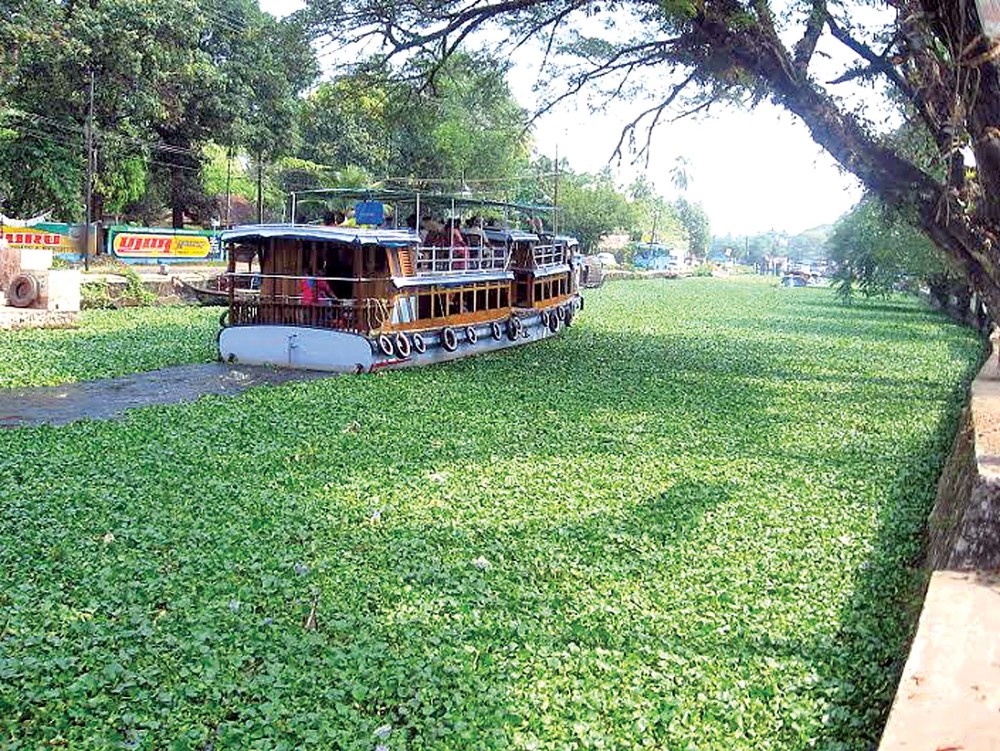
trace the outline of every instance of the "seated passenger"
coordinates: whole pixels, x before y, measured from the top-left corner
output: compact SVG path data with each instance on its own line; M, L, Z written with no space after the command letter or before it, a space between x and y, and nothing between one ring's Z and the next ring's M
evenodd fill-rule
M318 279L314 277L306 277L299 280L299 285L302 305L309 306L330 306L336 298L328 282L324 279Z
M449 244L448 247L452 248L452 255L453 259L452 270L465 270L467 266L466 259L469 259L469 249L464 239L460 230L460 220L456 218L452 218L448 220L446 227L446 236Z

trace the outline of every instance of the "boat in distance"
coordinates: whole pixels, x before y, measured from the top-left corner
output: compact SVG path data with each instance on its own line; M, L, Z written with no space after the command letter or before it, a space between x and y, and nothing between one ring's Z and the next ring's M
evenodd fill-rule
M223 361L327 371L360 373L443 362L553 337L572 322L584 305L579 290L579 268L575 239L494 226L460 228L455 220L444 229L432 227L424 238L414 227L392 228L292 224L243 226L224 232L221 240L229 247L228 308L218 339L220 357ZM237 265L247 261L248 271L237 271ZM255 260L260 271L250 271Z

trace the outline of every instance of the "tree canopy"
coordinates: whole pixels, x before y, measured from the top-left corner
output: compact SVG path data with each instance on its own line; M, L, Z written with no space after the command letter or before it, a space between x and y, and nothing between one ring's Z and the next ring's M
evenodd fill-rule
M0 107L0 185L6 185L10 210L28 213L49 208L68 219L81 217L89 79L94 76L94 131L97 156L96 193L98 212L118 213L141 201L170 205L175 223L206 212L201 181L204 146L212 141L274 156L294 146L297 139L297 94L314 79L317 69L313 52L300 27L262 13L254 0L214 0L211 4L188 0L106 0L84 3L49 0L13 0L11 13L0 20L0 97L6 106Z
M703 112L719 101L753 104L768 97L800 118L818 143L884 203L897 207L937 244L986 298L995 314L1000 313L1000 273L996 246L1000 239L1000 75L998 47L984 35L976 4L970 0L792 0L780 3L767 0L611 0L602 4L587 0L429 0L421 4L386 3L381 0L312 1L308 14L316 31L354 40L384 40L389 58L404 58L415 50L430 50L445 58L483 29L502 27L499 46L509 50L532 39L541 42L555 84L544 107L588 90L619 98L645 92L648 100L624 129L621 147L641 157L651 144L641 131L679 113ZM933 147L923 156L889 143L876 124L893 111L912 123ZM835 72L817 50L841 49L850 61ZM975 169L965 170L963 152L975 159Z

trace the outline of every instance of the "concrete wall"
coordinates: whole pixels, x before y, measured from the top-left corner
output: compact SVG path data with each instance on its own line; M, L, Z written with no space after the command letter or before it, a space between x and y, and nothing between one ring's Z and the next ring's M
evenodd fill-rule
M971 397L939 484L935 505L930 518L926 564L931 578L916 633L880 746L881 751L937 750L1000 751L1000 512L1000 370L995 350L973 383Z

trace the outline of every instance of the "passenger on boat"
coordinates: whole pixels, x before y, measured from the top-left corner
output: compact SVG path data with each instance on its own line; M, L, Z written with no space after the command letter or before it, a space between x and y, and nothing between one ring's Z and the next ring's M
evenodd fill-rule
M483 227L482 217L476 216L467 219L463 233L470 248L480 248L486 243Z
M450 218L447 222L445 236L447 247L452 248L452 270L465 270L467 266L466 258L469 259L469 248L460 230L460 219L456 218Z
M336 298L326 279L312 277L301 278L299 283L302 305L307 306L330 306Z
M429 216L423 216L420 221L420 232L421 244L428 247L439 247L432 244L432 240L440 233L440 226Z

